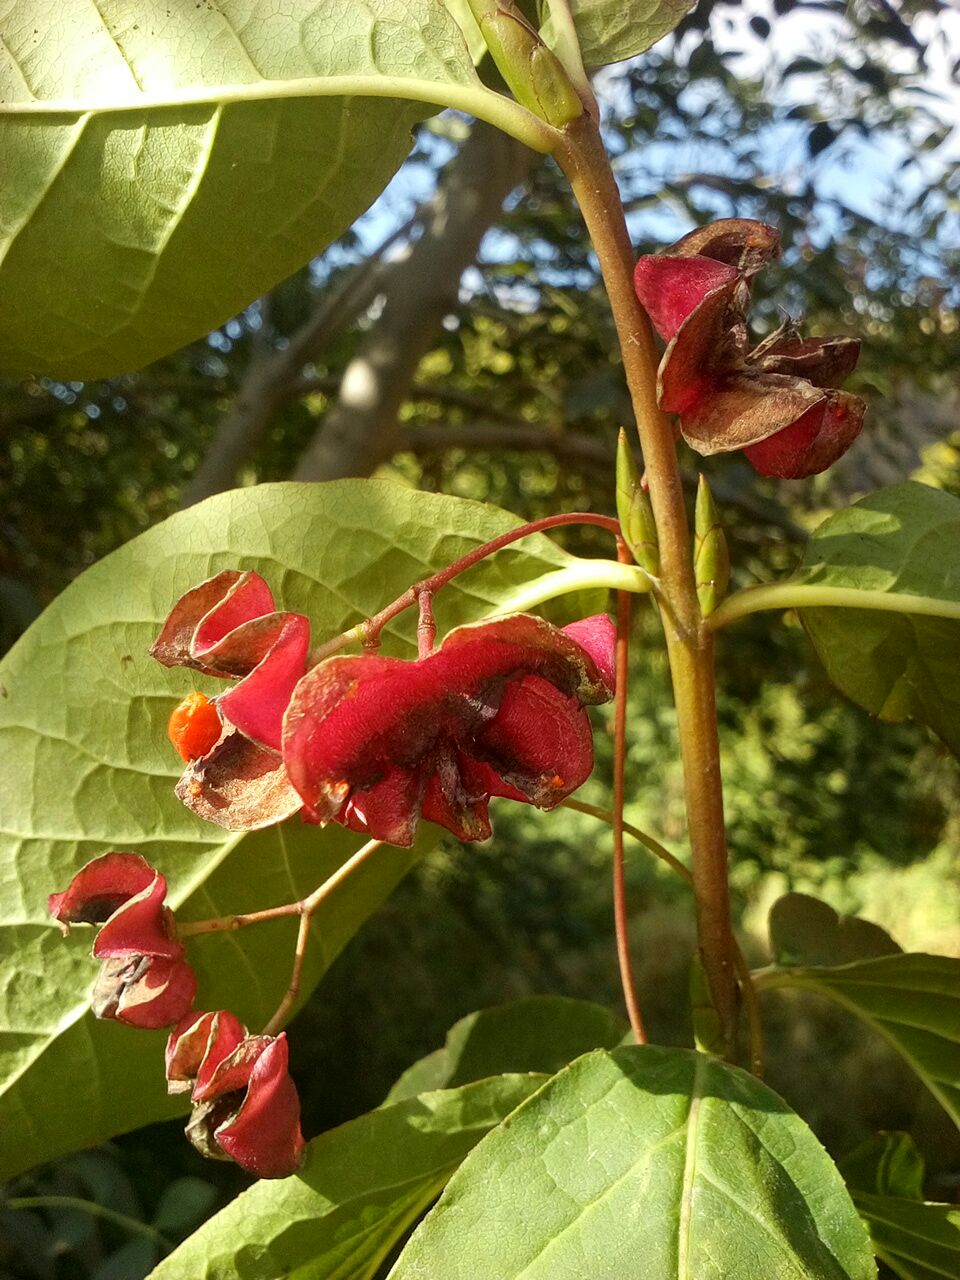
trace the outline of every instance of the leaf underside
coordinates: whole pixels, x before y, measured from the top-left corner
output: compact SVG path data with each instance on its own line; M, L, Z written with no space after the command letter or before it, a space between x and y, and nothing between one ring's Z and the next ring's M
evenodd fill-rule
M167 671L146 654L174 600L191 585L225 568L254 568L267 579L281 606L309 616L315 644L357 623L426 574L518 524L514 517L486 505L421 493L382 481L345 481L322 485L278 484L224 494L171 518L91 568L59 597L0 664L0 1016L0 1177L183 1109L164 1094L162 1035L95 1021L87 1010L97 965L88 957L94 931L80 926L64 941L47 914L47 894L64 889L80 865L111 848L136 850L164 871L181 919L194 919L288 902L321 882L361 841L335 825L322 831L295 818L280 828L236 835L200 821L178 802L172 791L181 766L166 738L166 720L175 703L193 687L220 692L224 683L183 670ZM296 926L290 919L190 941L187 956L199 971L199 1008L230 1007L253 1028L264 1023L287 985ZM414 851L383 850L324 903L311 936L305 983L307 993L344 944L435 837L428 829ZM568 557L545 538L534 538L469 571L437 596L440 631L482 615L523 582L568 563ZM413 621L403 618L387 629L384 651L414 657Z
M883 928L870 921L849 915L841 915L826 903L803 893L789 893L777 900L772 906L769 917L770 945L777 964L782 967L798 966L841 965L881 955L901 953L901 948Z
M848 697L882 719L896 722L912 718L930 727L958 755L960 749L960 620L910 612L906 602L903 613L854 608L802 608L800 617L833 683ZM792 581L799 584L917 596L936 602L960 603L960 498L912 482L880 490L829 518L812 536L803 564Z
M213 329L319 253L348 228L381 192L409 151L412 125L437 108L384 96L383 77L461 86L479 85L461 33L440 0L292 0L280 6L236 0L15 0L4 14L4 57L0 62L0 292L0 372L90 379L135 369ZM349 97L334 81L350 78Z
M675 28L697 0L633 0L628 5L621 0L570 0L570 6L584 62L587 67L596 68L624 60L644 52ZM549 17L542 32L548 45L553 43L553 22Z

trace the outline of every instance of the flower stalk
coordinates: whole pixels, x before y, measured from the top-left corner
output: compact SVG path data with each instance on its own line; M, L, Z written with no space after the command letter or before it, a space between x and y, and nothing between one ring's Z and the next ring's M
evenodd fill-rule
M719 1017L725 1055L734 1057L738 1008L735 944L730 916L727 848L725 839L715 698L712 636L704 624L697 595L690 534L672 425L658 407L656 392L657 361L651 325L633 290L634 257L619 193L598 128L585 114L566 128L564 144L556 154L577 199L598 258L616 326L646 468L660 551L661 607L676 704L693 867L699 947L712 1003Z
M646 1044L646 1035L637 994L629 946L624 857L624 808L625 788L627 700L629 659L629 634L631 618L632 596L626 592L619 592L617 598L617 632L615 656L614 755L613 780L613 890L616 942L622 989L632 1031L637 1044ZM618 546L618 558L625 559L631 555L622 539Z
M397 598L377 613L360 624L334 637L311 651L308 666L314 666L358 641L366 650L375 647L382 631L396 616L417 604L424 592L431 597L456 577L494 553L527 536L561 526L577 524L601 527L619 538L621 526L615 518L592 512L577 512L552 515L520 526L476 548L428 578L413 584Z

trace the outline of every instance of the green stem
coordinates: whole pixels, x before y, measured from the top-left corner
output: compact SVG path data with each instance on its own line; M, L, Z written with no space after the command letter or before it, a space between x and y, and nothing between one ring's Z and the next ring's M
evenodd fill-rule
M62 1209L80 1211L116 1224L131 1233L146 1237L167 1253L174 1249L175 1243L151 1225L129 1217L119 1212L81 1198L56 1195L42 1196L18 1197L0 1200L0 1206L7 1209L18 1210L41 1209Z
M633 289L634 256L619 194L597 126L586 114L564 129L565 145L555 153L578 200L599 261L621 347L623 366L634 407L660 545L662 611L676 704L690 838L700 953L714 1006L719 1016L726 1053L734 1054L738 1005L735 965L736 951L730 916L727 853L725 841L714 684L712 633L704 625L697 597L690 535L672 426L658 408L656 396L657 357L650 323Z
M624 849L624 802L625 788L627 699L629 666L629 634L632 600L630 593L617 592L617 629L615 659L615 691L613 794L613 862L613 901L616 943L622 990L630 1024L637 1044L645 1044L647 1040L637 995L629 946ZM618 546L618 556L622 560L631 556L622 538Z
M625 565L609 560L584 560L576 561L566 568L547 574L517 588L498 604L494 614L526 612L547 601L565 594L599 588L642 594L651 591L651 578L636 565Z
M483 86L478 79L468 83L379 75L357 75L273 80L258 79L246 84L232 84L227 91L221 86L196 86L167 93L138 94L127 101L64 98L0 103L0 121L22 118L29 121L49 116L135 115L139 117L151 111L175 110L181 112L192 106L228 106L240 103L271 102L278 100L340 97L353 98L384 98L421 102L465 112L496 127L539 153L552 153L559 142L561 133L514 100Z
M639 828L625 821L623 825L624 831L641 844L650 852L685 880L688 884L692 883L692 874L684 864L653 837ZM561 802L563 807L597 818L612 827L614 822L613 811L572 798L568 798Z
M708 620L707 625L713 631L758 611L824 607L861 609L960 619L960 602L898 592L786 582L752 587L735 593L722 602Z

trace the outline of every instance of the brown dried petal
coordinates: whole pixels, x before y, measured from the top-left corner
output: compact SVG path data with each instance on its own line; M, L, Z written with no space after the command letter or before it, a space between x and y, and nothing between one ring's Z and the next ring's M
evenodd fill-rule
M780 255L780 236L776 228L757 220L732 218L716 220L689 233L670 248L670 253L686 256L701 255L735 267L745 276L753 275Z
M855 368L860 352L861 343L855 338L838 336L832 337L803 339L792 337L756 348L747 359L766 372L802 378L821 388L838 387Z
M824 399L824 392L803 380L745 370L741 373L730 377L714 388L681 416L682 434L687 443L704 456L741 449L759 442L791 425L805 412Z
M783 430L745 450L745 455L759 473L766 476L795 479L809 477L825 470L847 451L861 430L866 406L860 398L840 391L828 391L821 402Z
M151 656L167 667L186 666L214 675L228 675L208 666L192 654L192 643L195 632L205 616L238 592L244 580L256 576L228 569L201 583L184 594L175 604L150 652ZM272 597L266 611L258 608L255 613L265 612L273 609ZM246 592L241 589L241 599Z
M184 960L146 956L112 958L104 961L92 997L93 1011L98 1018L115 1019L143 1029L156 1029L174 1024L183 1017L192 1004L196 993L196 979L192 969Z
M208 755L192 762L185 771L176 788L177 797L199 817L230 830L254 830L282 821L300 809L302 802L290 783L280 754L254 742L238 732L227 733Z

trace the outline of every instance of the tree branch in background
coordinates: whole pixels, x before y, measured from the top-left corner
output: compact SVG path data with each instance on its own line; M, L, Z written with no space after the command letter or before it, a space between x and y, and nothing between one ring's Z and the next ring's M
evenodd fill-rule
M337 398L324 417L315 436L302 455L293 478L300 480L323 480L367 474L396 451L399 446L398 410L408 396L420 360L430 350L445 314L457 303L460 277L474 261L485 233L497 218L508 194L524 180L536 156L514 140L487 126L477 123L464 146L442 175L423 234L404 260L389 264L381 284L386 299L382 315L346 369Z
M300 394L300 381L304 366L366 310L382 289L389 266L383 259L388 249L410 234L422 215L420 209L405 224L392 233L372 255L347 276L342 284L321 300L312 316L293 334L285 348L272 347L268 337L269 323L260 331L264 338L254 345L254 355L243 376L234 403L223 418L216 439L182 494L181 507L186 507L233 486L237 471L266 433L278 412Z

